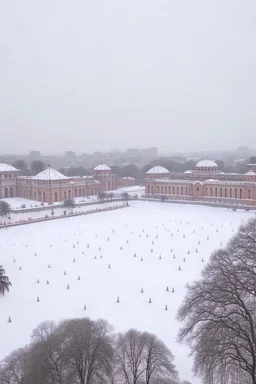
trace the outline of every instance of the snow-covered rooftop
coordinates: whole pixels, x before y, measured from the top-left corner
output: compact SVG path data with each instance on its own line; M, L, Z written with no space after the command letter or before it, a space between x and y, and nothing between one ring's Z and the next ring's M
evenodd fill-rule
M14 167L8 164L2 163L0 163L0 172L8 172L13 171L11 172L16 171L16 172L19 170Z
M218 167L218 165L212 160L210 160L206 159L208 160L203 160L199 161L196 165L196 167Z
M111 170L111 168L105 164L101 164L97 166L94 168L94 171L102 171Z
M164 174L171 173L164 167L160 166L156 166L152 168L145 173L147 174Z
M128 177L123 177L123 179L131 179L131 180L135 179L135 178L127 176Z
M255 176L256 174L256 173L252 171L248 171L248 172L244 174L247 176Z
M191 174L192 172L192 170L188 170L183 173L187 174Z
M40 180L57 180L68 179L68 177L59 172L54 169L50 167L46 169L34 176L33 175L33 179Z

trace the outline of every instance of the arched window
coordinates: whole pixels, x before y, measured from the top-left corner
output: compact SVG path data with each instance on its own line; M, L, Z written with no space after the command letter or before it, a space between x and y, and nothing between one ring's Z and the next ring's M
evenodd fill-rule
M217 188L215 188L215 197L217 197Z
M210 190L210 194L212 198L212 191L213 193L212 188L211 186Z
M225 198L227 198L227 188L225 188Z
M175 187L173 185L173 196L175 193Z
M183 187L181 187L181 194L183 197Z
M220 196L222 199L222 188L220 188Z
M158 194L160 191L160 187L158 185L157 190Z
M83 196L82 195L82 191L80 187L79 189L79 197Z
M169 196L171 193L171 187L169 185Z
M150 186L148 186L148 195L150 192Z
M43 202L45 202L45 191L43 194Z
M64 198L66 201L67 197L67 193L68 192L64 191Z
M177 187L177 195L179 195L179 187Z
M167 186L165 186L165 194L167 194Z
M153 186L151 186L151 192L153 196L154 193Z
M71 196L71 190L69 190L68 193L68 197L70 200Z
M235 198L237 198L237 189L235 189Z
M242 199L242 190L241 188L239 193L240 199Z
M38 199L37 198L37 195L35 191L34 193L34 200Z
M252 191L248 190L248 199L252 198L251 197L251 192Z
M163 194L163 186L161 186L161 194Z
M59 201L58 200L58 196L56 191L55 193L55 202Z
M185 193L187 196L187 186L185 189Z
M230 198L232 198L232 189L230 187Z
M9 196L8 188L6 187L5 186L4 193L5 198L8 198Z

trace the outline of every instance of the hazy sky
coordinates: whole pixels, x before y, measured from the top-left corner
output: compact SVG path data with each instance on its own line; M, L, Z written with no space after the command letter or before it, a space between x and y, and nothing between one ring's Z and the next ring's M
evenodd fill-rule
M31 149L37 149L45 153L59 153L69 149L81 152L119 148L157 146L162 150L178 151L222 149L245 145L256 148L256 0L0 0L0 153L25 153Z

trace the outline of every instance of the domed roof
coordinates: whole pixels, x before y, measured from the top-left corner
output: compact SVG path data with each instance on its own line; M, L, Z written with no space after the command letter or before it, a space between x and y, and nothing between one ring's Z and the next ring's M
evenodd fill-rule
M94 171L104 171L111 170L111 168L105 164L101 164L99 165L94 168Z
M47 168L49 169L46 169L31 178L38 180L59 180L68 179L68 177L59 172L54 169L50 167Z
M156 166L152 168L145 173L147 174L167 174L171 173L164 167L160 166Z
M13 171L17 171L19 170L14 167L8 164L2 163L0 163L0 172L8 172Z
M252 171L247 171L249 172L245 173L245 175L250 176L255 176L256 174L256 173Z
M212 160L210 160L206 159L208 160L203 160L198 162L196 165L196 167L218 167L218 165Z

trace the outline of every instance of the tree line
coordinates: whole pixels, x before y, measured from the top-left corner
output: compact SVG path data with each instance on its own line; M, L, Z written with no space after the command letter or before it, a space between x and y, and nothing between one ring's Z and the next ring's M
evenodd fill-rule
M194 170L197 162L192 160L183 162L177 161L176 160L164 157L163 158L159 158L142 167L137 166L134 164L129 164L125 166L121 166L113 165L112 168L114 174L118 177L125 177L129 176L135 178L137 183L141 183L144 181L145 173L151 168L156 165L161 165L166 168L171 172L179 172L183 173L187 170ZM45 163L39 160L33 160L29 166L24 160L17 159L13 164L14 167L21 170L22 175L35 175L45 169L46 167ZM254 156L249 159L233 165L227 164L222 160L215 160L218 166L218 169L224 172L231 173L245 173L247 170L247 163L256 163L256 157ZM58 169L61 173L69 177L76 176L84 176L91 175L93 169L88 169L82 166L77 167L63 168Z
M14 351L1 362L0 369L0 384L181 384L173 360L173 355L163 342L154 335L149 333L131 329L125 333L114 334L112 326L105 320L94 321L89 318L64 320L58 324L51 322L43 322L32 333L31 342L28 346Z

